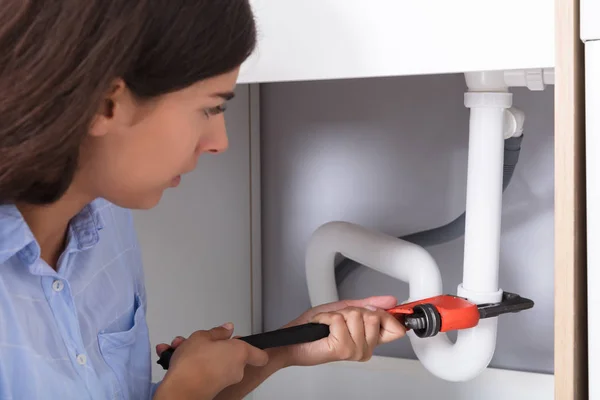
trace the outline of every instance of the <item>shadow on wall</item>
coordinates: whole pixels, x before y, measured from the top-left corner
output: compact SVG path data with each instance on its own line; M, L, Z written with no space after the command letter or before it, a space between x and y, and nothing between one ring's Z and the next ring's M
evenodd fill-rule
M468 136L468 110L463 106L464 80L462 75L444 75L274 84L262 85L261 146L263 197L263 312L265 329L276 329L310 307L304 272L304 257L308 238L319 225L332 220L345 220L398 236L445 224L464 211ZM500 283L502 288L534 299L536 307L526 313L502 316L499 324L498 343L492 366L511 369L552 373L553 364L553 87L543 92L531 92L525 89L514 89L514 105L526 112L525 134L519 162L510 185L504 193ZM372 270L361 268L349 276L340 289L341 298L357 298L383 294L395 294L401 302L409 296L407 285ZM462 276L463 239L429 248L441 268L446 293L455 293ZM415 358L407 338L381 347L376 352L380 355Z

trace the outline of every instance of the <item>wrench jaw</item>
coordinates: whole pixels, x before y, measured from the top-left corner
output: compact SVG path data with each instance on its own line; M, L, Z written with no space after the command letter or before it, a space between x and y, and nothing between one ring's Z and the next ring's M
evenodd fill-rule
M502 300L500 303L490 304L482 304L478 306L480 315L480 319L496 317L503 314L512 313L516 313L525 310L530 309L534 307L534 302L530 299L522 297L520 295L508 292L503 292Z
M435 306L429 303L425 303L414 307L412 315L408 315L404 317L404 323L407 329L412 329L419 338L433 337L439 333L442 325L442 321L441 316Z
M477 305L464 298L450 295L442 295L400 305L386 311L395 316L408 330L413 330L416 336L420 338L433 337L439 333L472 328L478 325L480 319L496 317L503 314L519 312L534 307L533 301L513 293L504 292L502 300L498 303L483 304Z

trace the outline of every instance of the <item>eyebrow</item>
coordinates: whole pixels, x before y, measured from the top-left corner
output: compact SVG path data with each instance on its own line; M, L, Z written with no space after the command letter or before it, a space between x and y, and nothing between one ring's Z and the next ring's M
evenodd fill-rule
M212 97L219 97L227 101L228 101L234 98L235 96L236 95L232 92L219 92L213 94Z

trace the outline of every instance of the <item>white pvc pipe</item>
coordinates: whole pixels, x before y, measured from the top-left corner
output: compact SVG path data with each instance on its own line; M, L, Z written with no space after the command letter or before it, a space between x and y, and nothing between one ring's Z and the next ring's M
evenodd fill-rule
M529 69L485 71L477 71L465 73L465 79L470 92L507 92L510 87L526 87L534 91L544 90L546 85L554 85L555 81L554 68L533 68Z
M467 194L465 243L465 266L463 274L463 284L459 286L457 294L478 304L501 301L502 291L498 289L498 263L502 184L503 130L504 110L511 106L513 96L508 93L490 93L480 92L465 94L465 105L471 109ZM310 299L313 306L338 300L334 269L334 260L337 253L409 284L411 301L441 294L441 279L436 263L426 250L407 242L345 222L333 222L321 226L312 236L307 250L306 269ZM433 374L448 381L463 381L473 379L488 366L495 350L497 329L497 318L482 320L475 328L459 331L456 344L451 343L445 334L441 333L431 338L419 338L410 330L408 334L415 353L423 365Z
M508 87L505 80L505 71L476 71L464 74L466 84L470 92L508 92Z
M512 105L512 95L508 93L466 93L465 98L465 105L471 109L469 144L463 283L458 289L458 296L464 297L477 304L500 301L503 293L498 287L498 280L503 167L503 132L504 110ZM451 381L462 381L472 379L484 370L492 359L495 350L497 330L497 317L479 321L476 327L458 332L457 341L453 345L444 334L428 339L420 339L411 332L409 336L416 355L426 368L436 376Z
M306 274L311 304L316 305L334 302L339 300L335 278L334 261L336 254L340 253L349 258L382 273L410 284L410 300L416 300L425 297L435 296L442 293L442 282L438 267L434 259L426 250L419 246L348 222L329 222L318 228L313 234L309 242L306 255Z
M539 91L544 90L546 85L554 85L555 81L554 68L534 68L532 69L508 70L504 72L504 79L506 87L526 87L534 91Z
M502 205L504 138L503 129L505 105L509 105L510 94L506 93L466 93L465 104L471 108L470 116L465 232L463 287L467 290L478 292L496 292L498 288L498 272L500 248L500 228Z
M409 301L425 298L442 294L442 281L436 262L426 250L414 244L347 222L330 222L316 229L309 242L306 260L306 272L310 299L313 306L333 302L339 300L334 273L334 259L338 253L387 275L408 283L410 288ZM484 320L475 328L459 332L457 344L452 344L443 332L432 338L422 339L410 332L408 334L415 352L422 364L436 376L449 381L458 381L471 379L487 367L493 354L495 346L497 319ZM490 301L499 301L495 295L486 299ZM459 295L464 295L459 287Z

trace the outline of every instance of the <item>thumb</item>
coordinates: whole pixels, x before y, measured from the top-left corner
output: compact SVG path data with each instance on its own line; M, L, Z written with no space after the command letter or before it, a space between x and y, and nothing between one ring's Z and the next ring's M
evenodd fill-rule
M393 296L373 296L375 297L364 298L366 299L357 300L357 304L351 306L358 307L365 307L369 306L381 309L388 309L394 307L398 304L398 300Z
M233 327L234 327L232 323L227 323L219 327L216 327L208 331L209 334L213 340L225 340L230 338L232 333L233 333Z
M403 324L399 321L392 315L383 310L378 310L377 313L380 313L381 318L380 321L380 335L379 344L383 344L391 342L396 340L406 335L406 329Z
M320 313L335 312L348 307L352 307L365 308L369 307L379 309L386 309L394 307L398 304L398 300L393 296L375 296L362 299L354 300L345 300L321 305L314 308L313 310L315 314Z
M310 309L302 315L296 320L285 326L297 325L296 324L310 321L315 315L334 312L350 307L378 309L388 309L398 305L398 300L393 296L376 296L357 300L343 300L335 302L323 304Z

